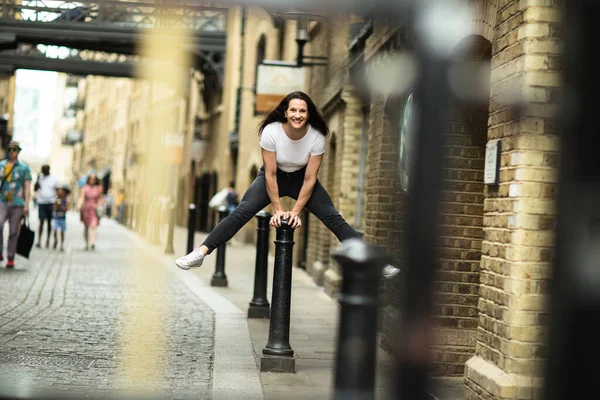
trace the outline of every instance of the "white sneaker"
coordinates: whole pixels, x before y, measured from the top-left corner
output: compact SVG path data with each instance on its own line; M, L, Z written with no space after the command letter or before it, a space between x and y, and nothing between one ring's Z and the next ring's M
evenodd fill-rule
M388 264L382 268L381 275L384 279L390 279L394 277L400 273L400 269L393 266L389 264Z
M199 267L202 265L205 255L198 249L192 250L192 252L185 256L181 257L174 262L180 268L184 270L188 270L193 267Z

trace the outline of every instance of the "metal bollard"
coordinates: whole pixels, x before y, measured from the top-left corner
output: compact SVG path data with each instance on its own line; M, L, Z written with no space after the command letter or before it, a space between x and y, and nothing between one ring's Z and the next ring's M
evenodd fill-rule
M269 318L270 314L270 306L267 297L268 263L269 237L270 228L269 224L270 214L264 211L260 211L255 215L258 222L257 232L256 255L254 283L254 290L253 297L249 304L247 318Z
M225 272L225 259L227 242L217 248L216 268L211 280L211 286L224 287L228 287L228 281ZM225 206L221 206L218 210L219 217L219 221L221 221L228 216L228 211Z
M196 228L196 207L193 203L188 206L188 227L187 250L188 254L192 252L194 248L194 239Z
M294 229L289 225L287 220L282 220L281 225L277 230L275 243L276 245L274 267L272 306L268 342L261 357L261 372L274 372L295 373L295 365L294 352L289 343L291 300L293 242Z
M378 322L379 289L381 269L389 261L384 249L364 242L359 239L349 239L344 241L333 256L340 266L343 276L342 291L339 299L340 307L340 318L338 330L336 363L335 368L335 400L375 400L376 360L376 346Z
M175 216L175 206L172 202L169 206L169 215L168 234L166 243L166 247L164 253L169 255L174 254L173 239L174 234Z

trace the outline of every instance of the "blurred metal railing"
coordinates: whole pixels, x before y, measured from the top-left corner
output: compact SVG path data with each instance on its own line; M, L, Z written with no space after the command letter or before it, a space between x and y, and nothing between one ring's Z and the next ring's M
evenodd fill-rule
M224 32L226 27L226 9L209 6L200 1L184 1L172 0L160 2L156 1L112 1L98 0L94 1L86 0L73 1L69 0L58 1L38 0L0 0L0 18L3 22L12 21L19 23L34 22L38 23L79 24L109 28L151 28L157 26L159 19L163 27L183 29L193 32Z

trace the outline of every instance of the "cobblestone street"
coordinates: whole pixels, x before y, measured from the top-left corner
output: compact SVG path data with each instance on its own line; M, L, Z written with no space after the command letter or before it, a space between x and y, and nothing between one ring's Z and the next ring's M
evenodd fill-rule
M206 398L210 396L213 353L214 313L173 274L141 248L124 229L112 221L102 221L96 251L85 251L78 216L73 213L70 217L65 252L34 248L30 260L17 257L15 270L0 268L0 394L31 396L50 393L61 397L66 393L75 397L122 397L124 393L162 398Z

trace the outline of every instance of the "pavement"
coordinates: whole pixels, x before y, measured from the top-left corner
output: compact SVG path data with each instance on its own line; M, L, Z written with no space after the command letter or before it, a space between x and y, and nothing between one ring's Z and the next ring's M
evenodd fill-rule
M0 267L0 398L124 398L223 399L331 399L338 316L338 302L326 295L303 270L294 267L290 332L290 343L295 353L296 373L260 373L260 357L268 339L269 319L247 319L247 308L253 292L255 246L234 242L226 247L227 287L211 287L210 281L215 269L216 256L207 257L202 267L188 271L179 270L172 261L186 252L187 230L177 227L174 232L174 255L165 255L167 229L160 230L161 243L153 244L112 220L102 220L95 251L85 251L78 214L68 215L68 232L65 252L34 248L29 261L19 256L14 271ZM387 399L388 373L392 360L389 354L378 349L376 399ZM445 379L436 390L435 399L454 400L462 398L462 379ZM195 242L198 246L206 235L197 232ZM268 298L271 299L272 271L270 267Z

